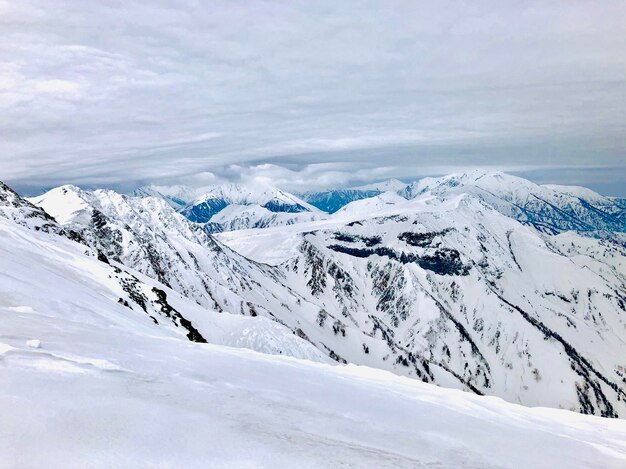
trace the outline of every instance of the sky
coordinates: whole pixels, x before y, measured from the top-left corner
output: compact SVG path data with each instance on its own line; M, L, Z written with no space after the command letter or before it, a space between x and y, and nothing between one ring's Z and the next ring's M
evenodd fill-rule
M585 185L610 195L626 196L626 1L580 1L332 1L182 0L118 1L0 0L0 179L30 194L61 184L128 189L147 183L183 183L200 185L223 180L265 179L290 190L343 186L394 177L407 180L479 167L506 171L544 182Z

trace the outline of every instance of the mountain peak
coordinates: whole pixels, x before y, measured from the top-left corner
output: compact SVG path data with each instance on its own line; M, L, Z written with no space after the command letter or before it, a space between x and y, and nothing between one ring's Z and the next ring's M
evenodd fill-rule
M209 222L213 216L228 206L233 205L258 205L272 212L280 213L284 212L289 213L308 212L319 213L318 209L294 195L263 183L248 183L244 184L234 183L225 183L212 186L202 195L187 205L181 212L185 216L190 220L199 223Z

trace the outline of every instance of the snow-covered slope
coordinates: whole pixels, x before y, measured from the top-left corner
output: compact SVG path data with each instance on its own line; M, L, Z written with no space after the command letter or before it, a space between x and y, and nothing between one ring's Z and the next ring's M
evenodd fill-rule
M376 213L384 213L394 206L401 204L406 204L406 200L402 196L395 192L386 192L379 195L355 201L350 203L338 210L336 218L367 218Z
M502 173L478 170L466 173L449 175L441 178L425 178L406 187L400 194L409 199L429 195L446 198L462 193L474 195L505 215L516 219L548 233L556 233L566 230L575 230L581 232L595 232L600 230L626 232L626 200L604 197L588 189L557 186L541 186L524 179Z
M314 221L326 218L326 216L317 211L285 212L278 212L272 211L258 204L250 205L244 205L234 204L228 206L211 217L209 225L211 230L215 230L215 226L219 226L218 232L230 231L255 228L265 228L275 226L283 226Z
M0 181L0 217L26 227L47 232L57 232L61 231L55 220L47 213L39 207L34 205L21 197L5 184Z
M0 467L345 467L445 467L621 468L626 462L626 426L623 422L547 409L528 409L496 399L443 389L369 368L330 366L283 356L287 353L311 359L320 359L315 349L299 338L257 318L238 318L201 309L166 289L155 295L148 280L85 255L74 242L19 226L12 221L0 220L0 415ZM187 340L179 317L189 318L200 334L219 343L269 351L274 355Z
M162 199L150 197L144 198L130 197L107 190L85 191L72 186L62 186L31 200L60 221L63 225L80 233L82 241L110 259L121 263L159 281L170 288L208 308L251 315L262 314L270 318L275 310L288 310L283 304L294 303L299 299L281 281L282 271L252 262L222 245L206 234L201 225L191 222L175 211Z

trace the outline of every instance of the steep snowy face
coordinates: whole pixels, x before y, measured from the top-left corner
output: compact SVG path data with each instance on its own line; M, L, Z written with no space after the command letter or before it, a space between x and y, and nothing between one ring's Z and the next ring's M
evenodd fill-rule
M315 224L303 228L297 240L298 253L284 263L288 283L310 302L320 306L315 318L301 312L303 333L314 343L323 345L335 359L378 367L448 387L457 387L478 393L495 395L521 404L559 407L606 416L626 415L626 276L624 247L609 241L581 237L570 232L567 237L544 236L485 205L479 198L463 195L441 202L431 198L429 204L419 199L398 207L387 215L365 218L328 229L314 229ZM249 251L254 253L253 242L263 237L249 237ZM279 236L273 244L283 251ZM273 248L265 244L259 251Z
M568 230L591 233L601 231L626 232L626 200L602 196L588 189L557 186L541 186L524 179L496 172L475 171L461 174L455 174L439 178L425 178L406 187L400 194L409 199L427 196L435 196L441 198L448 198L461 193L473 194L503 214L535 227L541 231L552 234Z
M202 223L210 222L213 216L230 205L258 205L273 213L284 213L317 212L317 209L293 195L278 189L262 185L221 184L213 187L200 197L188 204L181 212L186 217L193 222Z

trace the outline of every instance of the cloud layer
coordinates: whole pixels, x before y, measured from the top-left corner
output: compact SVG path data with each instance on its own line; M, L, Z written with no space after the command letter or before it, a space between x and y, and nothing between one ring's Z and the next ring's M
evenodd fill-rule
M288 184L313 185L388 176L417 176L479 165L514 170L585 166L608 167L623 166L626 122L626 4L622 1L488 2L338 1L118 1L0 0L0 178L27 187L42 187L67 182L96 185L133 185L143 181L192 180L198 173L283 179Z

